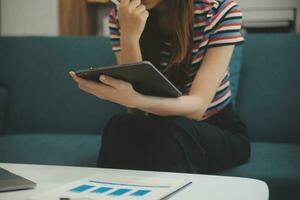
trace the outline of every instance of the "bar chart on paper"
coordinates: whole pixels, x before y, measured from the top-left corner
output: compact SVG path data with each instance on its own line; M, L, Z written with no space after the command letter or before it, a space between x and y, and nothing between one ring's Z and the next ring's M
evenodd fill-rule
M118 176L113 178L106 175L101 175L103 176L91 177L72 182L63 186L47 192L33 196L29 200L37 200L41 199L45 200L70 199L108 200L120 199L121 200L158 200L163 198L171 194L190 183L188 180L168 179L164 178L142 177L132 177Z
M107 182L103 182L92 180L88 182L82 183L82 185L76 186L75 187L70 189L69 192L78 194L83 193L90 193L94 195L94 196L97 195L101 194L106 197L106 198L110 196L113 197L113 196L117 197L122 196L127 197L125 196L136 197L142 197L147 196L151 194L152 190L160 188L170 188L170 186L155 186L135 185Z

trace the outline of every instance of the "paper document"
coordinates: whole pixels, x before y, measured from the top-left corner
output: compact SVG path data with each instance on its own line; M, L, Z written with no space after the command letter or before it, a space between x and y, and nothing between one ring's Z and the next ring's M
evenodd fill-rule
M154 177L132 176L115 176L104 174L75 181L52 190L30 197L29 200L113 200L117 199L122 200L159 200L177 191L192 182L185 179L175 179Z

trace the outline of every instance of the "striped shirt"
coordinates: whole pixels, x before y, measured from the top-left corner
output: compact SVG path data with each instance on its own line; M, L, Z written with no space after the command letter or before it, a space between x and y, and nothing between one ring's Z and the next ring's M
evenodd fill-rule
M194 22L193 26L194 28L193 37L194 41L192 49L192 62L189 69L188 75L188 81L186 85L186 89L184 93L188 93L191 87L193 81L202 62L206 52L209 48L213 47L239 44L243 42L244 40L240 32L242 20L242 14L240 9L235 0L194 0ZM232 99L230 86L229 73L228 67L212 101L205 113L202 119L206 119L218 113L229 104L230 104ZM109 26L111 43L113 51L121 51L120 42L120 30L117 13L117 9L113 9L110 14ZM161 52L162 60L160 64L162 68L167 66L171 55L172 41L162 41L165 47L158 50Z

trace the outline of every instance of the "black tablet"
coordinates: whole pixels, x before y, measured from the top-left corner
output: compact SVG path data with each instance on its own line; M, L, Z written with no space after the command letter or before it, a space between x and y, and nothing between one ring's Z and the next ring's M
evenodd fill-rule
M183 95L167 78L148 61L144 61L139 63L118 65L101 67L85 69L86 70L79 70L75 72L78 76L85 79L99 82L99 75L107 75L112 77L118 79L131 83L136 91L142 94L147 95L165 97L178 97Z

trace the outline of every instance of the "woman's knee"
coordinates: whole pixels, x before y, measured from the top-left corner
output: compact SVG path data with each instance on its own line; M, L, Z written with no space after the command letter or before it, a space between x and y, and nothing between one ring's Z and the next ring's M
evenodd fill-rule
M247 162L250 159L251 155L251 146L249 141L246 140L242 142L242 146L240 151L238 152L240 152L240 156L238 164L242 164Z

